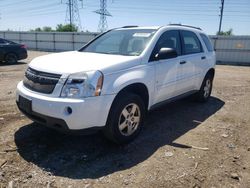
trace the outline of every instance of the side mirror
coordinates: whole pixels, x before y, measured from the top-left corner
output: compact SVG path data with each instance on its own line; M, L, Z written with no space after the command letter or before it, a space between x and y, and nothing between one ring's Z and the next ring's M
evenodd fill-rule
M158 60L167 59L176 58L178 56L176 50L172 48L161 48L159 52L158 53L157 55L156 53L155 59Z

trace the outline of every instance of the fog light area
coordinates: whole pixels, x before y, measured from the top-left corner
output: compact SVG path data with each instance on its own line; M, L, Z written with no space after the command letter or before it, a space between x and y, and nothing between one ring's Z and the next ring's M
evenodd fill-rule
M68 115L72 114L73 111L71 107L66 107L65 109L65 113Z

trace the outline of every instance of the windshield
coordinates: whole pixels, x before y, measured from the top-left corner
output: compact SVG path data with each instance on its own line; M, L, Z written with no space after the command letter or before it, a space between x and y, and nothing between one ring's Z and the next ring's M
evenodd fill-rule
M113 30L101 36L86 46L82 49L79 51L88 52L98 53L109 54L125 55L130 56L137 56L141 54L146 47L149 41L152 37L156 31L155 29L124 29L120 30Z

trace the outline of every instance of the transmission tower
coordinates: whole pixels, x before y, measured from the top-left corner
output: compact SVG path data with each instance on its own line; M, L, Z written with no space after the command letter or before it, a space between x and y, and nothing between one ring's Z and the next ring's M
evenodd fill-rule
M79 2L84 2L81 0L67 0L67 2L65 3L67 6L66 12L65 23L69 23L71 25L71 29L73 25L77 26L80 31L82 31L81 21L79 12L78 3Z
M106 16L113 16L108 12L107 7L107 0L100 0L100 9L95 11L94 12L100 15L100 18L98 27L98 31L103 32L107 30L108 29L108 25L107 21Z

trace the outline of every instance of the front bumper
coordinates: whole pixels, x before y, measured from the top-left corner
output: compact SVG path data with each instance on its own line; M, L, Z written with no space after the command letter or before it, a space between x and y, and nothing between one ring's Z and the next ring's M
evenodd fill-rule
M53 97L34 92L24 87L22 80L17 86L16 99L18 107L19 105L19 96L21 96L32 101L32 110L28 112L22 109L19 109L28 117L34 121L57 129L70 130L78 130L87 129L95 127L100 128L105 126L108 114L112 103L114 99L115 95L108 95L95 97L91 97L83 99L71 99L67 98ZM72 109L72 113L68 113L67 107L69 107Z

